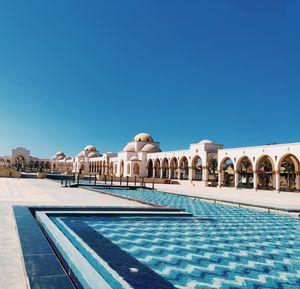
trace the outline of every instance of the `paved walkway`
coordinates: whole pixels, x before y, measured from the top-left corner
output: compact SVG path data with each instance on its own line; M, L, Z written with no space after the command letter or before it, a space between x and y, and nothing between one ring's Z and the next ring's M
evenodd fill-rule
M62 205L87 206L144 206L139 203L105 195L90 191L78 188L61 188L59 183L49 180L21 179L0 178L0 268L0 289L23 289L27 288L23 266L21 251L12 210L12 205L53 205L57 206Z
M246 203L250 205L259 206L274 207L280 209L287 209L300 210L300 193L284 192L278 193L274 191L269 191L261 190L255 191L251 189L219 188L198 186L194 186L190 184L173 185L159 184L155 184L155 189L167 192L207 198L217 199L217 200L240 203Z

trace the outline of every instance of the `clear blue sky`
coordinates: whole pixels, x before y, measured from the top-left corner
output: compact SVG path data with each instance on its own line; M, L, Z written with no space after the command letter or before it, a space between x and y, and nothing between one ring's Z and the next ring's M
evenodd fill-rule
M10 0L0 2L0 155L10 153L11 147L24 146L30 149L33 155L44 157L51 156L58 150L64 150L69 156L78 153L86 144L93 144L103 151L119 151L137 132L147 131L160 143L163 150L187 148L189 144L204 139L210 139L229 147L300 141L299 129L300 117L300 1L253 0L195 1L156 0L150 1L133 0L107 1L92 0L86 1L66 0L32 1Z

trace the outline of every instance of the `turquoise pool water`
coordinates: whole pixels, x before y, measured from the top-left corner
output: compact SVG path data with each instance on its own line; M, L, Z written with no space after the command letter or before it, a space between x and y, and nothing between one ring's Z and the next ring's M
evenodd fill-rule
M253 288L300 289L300 220L286 215L265 212L225 205L211 203L187 197L146 190L105 190L105 191L138 199L186 209L194 215L194 217L159 217L82 217L80 222L67 217L69 223L76 227L76 222L83 224L101 236L111 241L143 264L147 266L178 288L219 288L224 289ZM54 222L64 221L64 217L57 217ZM95 236L90 238L92 242Z
M300 220L289 216L218 204L213 204L193 198L143 190L105 190L138 199L186 209L196 216L212 218L207 221L192 219L186 222L162 221L156 224L150 221L130 222L130 220L111 224L90 224L99 232L117 244L122 248L166 278L176 286L182 288L300 288Z

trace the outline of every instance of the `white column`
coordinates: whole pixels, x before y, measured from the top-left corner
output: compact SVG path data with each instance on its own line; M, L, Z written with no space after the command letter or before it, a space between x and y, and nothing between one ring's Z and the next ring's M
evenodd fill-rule
M235 181L234 185L236 189L238 189L239 183L239 173L240 172L236 171L234 173L234 183Z
M296 172L296 189L299 190L300 190L300 172Z
M208 167L207 166L203 166L203 180L205 184L205 186L207 186L208 180Z
M177 178L179 179L177 180L180 180L181 170L179 167L177 170L178 174Z
M222 170L218 172L218 187L221 188L223 180L224 172L223 170Z
M275 171L275 190L279 192L280 190L280 171Z
M168 169L169 173L168 178L171 179L171 168Z
M193 168L191 167L189 167L189 173L188 178L191 182L193 179Z
M163 176L163 168L162 167L158 168L160 169L160 177L162 180Z
M255 171L253 171L253 189L256 190L257 190L257 186L258 180L257 172Z

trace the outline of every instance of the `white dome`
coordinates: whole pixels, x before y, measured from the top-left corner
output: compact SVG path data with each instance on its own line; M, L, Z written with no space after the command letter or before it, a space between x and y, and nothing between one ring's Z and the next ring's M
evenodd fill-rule
M198 143L200 144L208 144L206 143L211 144L214 142L210 140L203 140Z
M160 150L152 144L147 144L140 150L143 152L151 153L152 152L157 152Z
M133 141L138 142L153 142L153 140L152 136L146 133L141 133L137 134L134 138Z
M87 145L84 149L84 151L88 151L93 152L97 151L96 147L92 145Z
M81 157L85 157L85 151L82 151L76 156Z
M64 152L60 151L56 153L56 156L57 158L61 156L65 157L65 156Z
M135 147L133 143L130 143L126 145L123 150L125 152L135 152Z
M130 161L139 161L139 158L136 156L132 156L130 159Z
M90 152L87 156L90 158L94 158L99 156L99 153L95 152Z

